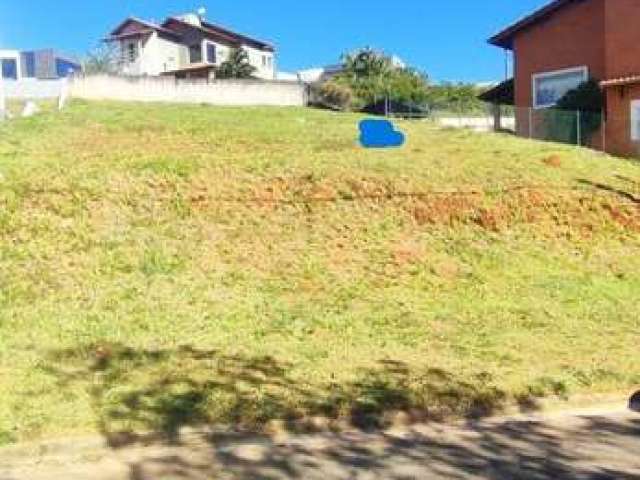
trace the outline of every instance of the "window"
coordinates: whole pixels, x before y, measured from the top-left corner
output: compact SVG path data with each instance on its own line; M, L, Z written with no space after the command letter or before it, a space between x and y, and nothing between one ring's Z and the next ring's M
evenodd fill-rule
M127 46L127 59L129 63L133 63L137 60L138 56L138 48L137 43L128 43Z
M553 106L568 92L588 80L588 68L585 66L581 67L567 69L533 75L533 104L534 108L544 108Z
M36 77L35 53L35 52L22 52L22 60L26 71L23 72L23 76L27 77L32 78Z
M202 61L202 49L201 45L196 45L189 47L189 55L190 63L194 64L195 63L201 63Z
M18 75L17 66L17 59L0 59L1 64L2 68L2 78L8 79L12 79L17 80Z
M640 100L633 100L631 103L631 141L640 141Z
M262 57L262 66L265 67L267 66L267 57L268 56L264 55Z
M208 42L206 44L206 48L207 62L211 64L216 64L216 58L217 54L216 49L216 45L212 43Z

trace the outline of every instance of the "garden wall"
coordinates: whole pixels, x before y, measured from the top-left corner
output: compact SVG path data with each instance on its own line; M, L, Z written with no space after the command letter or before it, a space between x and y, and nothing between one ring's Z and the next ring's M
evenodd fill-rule
M4 79L3 84L6 98L19 99L39 99L56 98L60 96L64 88L67 81L66 79L43 80L32 78L26 78L18 80L10 80Z
M305 106L308 102L307 86L301 83L293 82L249 80L177 80L172 77L122 77L100 75L96 76L75 77L70 83L70 97L94 100L112 100L154 102L195 103L236 106Z

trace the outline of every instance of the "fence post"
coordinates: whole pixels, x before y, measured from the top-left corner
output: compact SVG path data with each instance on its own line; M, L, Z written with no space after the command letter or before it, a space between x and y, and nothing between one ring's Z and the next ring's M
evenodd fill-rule
M576 111L577 131L577 146L581 146L581 114L580 109Z
M6 103L5 96L4 81L1 72L0 73L0 121L4 120L6 115Z
M69 84L70 78L66 78L62 80L60 94L58 98L58 111L62 111L66 104L69 94Z
M603 153L607 153L606 137L606 133L607 123L606 118L603 113L602 115L601 113L601 120L602 140L602 149Z
M528 111L529 119L528 123L529 131L529 137L530 139L533 138L533 109L532 107L528 107Z
M499 104L495 103L492 104L493 122L493 128L496 132L501 130L501 113L502 115L501 107Z

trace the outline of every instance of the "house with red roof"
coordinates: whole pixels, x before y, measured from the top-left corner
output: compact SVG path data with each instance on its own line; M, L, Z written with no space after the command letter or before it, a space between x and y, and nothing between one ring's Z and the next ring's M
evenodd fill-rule
M205 20L202 14L186 14L169 18L160 24L132 17L126 19L111 32L106 41L117 45L119 74L134 76L148 76L171 75L177 78L214 78L216 67L226 60L234 49L243 49L247 54L249 63L255 68L254 77L270 80L275 79L275 49L272 44L233 31Z
M545 6L517 21L489 39L490 44L513 52L514 66L513 100L517 108L517 133L526 136L531 130L532 116L529 112L552 107L568 92L589 79L598 81L604 95L603 126L589 141L592 146L601 148L611 153L628 156L640 156L640 55L636 52L640 41L640 0L553 0Z

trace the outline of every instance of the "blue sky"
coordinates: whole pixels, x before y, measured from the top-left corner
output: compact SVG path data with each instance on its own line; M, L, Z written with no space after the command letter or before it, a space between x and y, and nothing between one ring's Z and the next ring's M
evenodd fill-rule
M435 80L468 81L500 80L504 75L504 56L501 51L486 44L485 39L503 26L544 4L546 0L399 0L392 2L377 0L326 0L307 2L296 0L8 0L0 0L0 48L30 48L53 47L74 54L83 54L121 20L130 15L159 20L171 14L193 11L200 6L206 6L208 20L274 42L278 48L279 69L287 71L335 63L342 52L367 45L396 54L409 63L425 71Z

